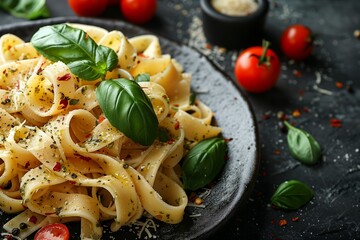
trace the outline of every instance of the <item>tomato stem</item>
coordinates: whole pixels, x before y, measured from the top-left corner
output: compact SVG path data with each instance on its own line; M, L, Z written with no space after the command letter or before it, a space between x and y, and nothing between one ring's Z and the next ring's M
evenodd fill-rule
M269 57L266 56L267 52L267 50L268 50L270 46L270 42L269 41L263 40L262 44L263 50L262 54L259 59L258 64L259 65L266 64L264 65L270 66L270 61Z

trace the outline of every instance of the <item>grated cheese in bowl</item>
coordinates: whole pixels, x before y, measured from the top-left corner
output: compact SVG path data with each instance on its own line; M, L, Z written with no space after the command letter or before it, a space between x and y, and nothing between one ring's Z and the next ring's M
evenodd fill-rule
M215 10L223 14L231 16L245 16L250 14L254 12L258 8L258 4L256 1L252 0L211 0L211 3Z

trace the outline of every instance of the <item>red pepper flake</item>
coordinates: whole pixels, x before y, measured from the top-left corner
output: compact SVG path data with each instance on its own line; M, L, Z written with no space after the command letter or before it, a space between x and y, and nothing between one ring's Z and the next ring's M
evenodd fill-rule
M273 225L275 225L275 220L273 218L271 221L272 226Z
M160 215L156 215L155 218L159 220L162 220L162 215L158 214Z
M281 226L282 227L287 225L287 220L283 219L280 219L278 223L280 227Z
M60 109L63 109L67 108L69 102L67 98L63 98L65 99L61 99L60 102Z
M212 50L210 49L212 49L212 45L208 43L206 43L205 48Z
M299 109L295 109L292 113L292 116L297 118L301 116L301 113Z
M62 166L61 165L59 162L56 162L54 168L53 166L53 171L58 172L60 171Z
M38 223L37 222L37 217L35 216L31 216L28 220L28 222L30 222L34 224Z
M176 120L174 127L175 130L178 130L180 126L180 123L177 121Z
M233 139L234 138L226 138L223 140L227 143L231 142Z
M58 76L57 79L59 81L67 81L71 79L71 75L72 74L68 73L62 76Z
M176 141L174 139L170 139L166 142L169 144L172 144Z
M76 181L69 180L71 181L68 182L72 185L75 185L76 183Z
M340 89L344 87L344 83L337 81L335 83L336 87Z
M299 217L293 217L292 220L292 222L296 222L299 221Z
M86 138L90 138L92 135L91 131L90 133L86 134L85 137Z
M99 123L103 122L106 118L104 115L100 115L98 119L98 123Z
M296 77L301 77L302 76L302 72L298 70L294 69L296 70L293 70L293 75Z
M264 120L267 120L271 118L269 117L271 117L269 113L264 113L262 116L263 121Z
M277 149L278 150L274 150L274 154L276 155L280 155L281 153L281 151Z
M303 108L303 112L308 113L312 110L309 109L311 108L305 107Z
M38 75L43 71L43 67L45 64L45 62L42 62L41 65L37 71L37 75Z
M11 235L6 235L5 238L7 240L13 240L13 236Z
M334 128L340 128L342 125L342 121L340 119L332 118L330 120L330 125Z

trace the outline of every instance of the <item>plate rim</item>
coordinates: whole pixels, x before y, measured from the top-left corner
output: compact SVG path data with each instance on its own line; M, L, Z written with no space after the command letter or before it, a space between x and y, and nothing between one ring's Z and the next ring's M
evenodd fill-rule
M16 28L25 28L31 26L31 27L70 22L93 25L106 25L110 24L119 25L127 25L136 29L137 32L145 34L152 34L157 36L161 39L165 39L169 43L177 45L180 48L185 46L205 58L208 63L217 71L237 90L245 103L251 117L251 124L254 130L254 159L252 159L254 166L248 175L251 177L246 179L244 191L235 195L236 201L229 201L229 208L233 210L225 216L215 221L216 225L206 227L201 233L189 239L206 239L217 232L224 228L224 226L229 220L233 218L236 213L243 208L246 203L246 201L250 196L256 183L256 181L260 167L260 162L261 156L260 145L259 128L257 122L254 108L249 98L242 88L240 88L230 76L229 74L222 69L212 60L198 49L180 42L174 39L166 37L158 32L155 33L140 26L117 19L110 19L112 18L105 19L84 17L72 16L65 16L63 17L57 17L28 21L17 22L6 25L0 25L0 32L10 31Z

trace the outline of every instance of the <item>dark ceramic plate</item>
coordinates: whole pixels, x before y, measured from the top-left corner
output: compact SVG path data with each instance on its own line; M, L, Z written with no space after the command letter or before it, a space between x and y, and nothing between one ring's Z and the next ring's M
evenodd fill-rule
M199 208L187 207L184 219L180 224L171 225L158 222L157 232L151 231L159 239L204 239L209 237L229 220L236 210L248 197L255 179L259 162L259 148L256 122L249 102L228 77L218 69L205 57L196 51L186 46L180 45L159 36L162 47L163 53L169 53L183 65L185 71L193 74L192 88L195 92L199 92L198 97L209 106L215 113L216 121L223 130L223 137L233 139L228 143L229 149L229 158L224 169L209 195L204 200L205 208ZM0 28L0 35L7 33L13 33L27 41L41 26L67 22L74 22L99 26L109 30L121 30L127 37L150 33L142 29L124 22L70 17L72 18L57 18L16 24ZM116 233L110 233L105 223L103 239L139 239L135 231L125 228ZM77 223L69 224L73 239L78 239L79 226ZM1 227L11 216L0 213L0 221ZM201 214L197 218L189 216L193 214Z

